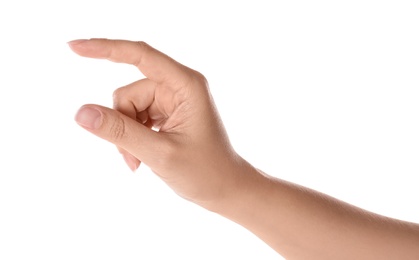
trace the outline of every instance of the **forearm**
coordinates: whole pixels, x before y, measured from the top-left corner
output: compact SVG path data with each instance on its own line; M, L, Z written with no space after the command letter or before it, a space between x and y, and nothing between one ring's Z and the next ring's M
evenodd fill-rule
M371 213L326 195L310 189L265 175L249 165L244 164L241 174L242 178L236 183L236 187L227 199L211 209L221 215L245 227L263 240L279 253L288 259L419 259L419 226L415 224L392 219Z

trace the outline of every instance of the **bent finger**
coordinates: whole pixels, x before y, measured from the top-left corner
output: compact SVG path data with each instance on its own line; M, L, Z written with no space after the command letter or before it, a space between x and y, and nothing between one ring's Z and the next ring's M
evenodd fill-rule
M155 95L156 83L148 79L143 79L132 83L126 86L116 89L113 94L113 108L130 117L135 119L138 113L144 111L151 105L154 100Z
M142 124L146 122L148 118L148 114L146 110L154 100L154 96L155 88L156 83L148 79L142 79L120 88L114 91L113 96L113 108L118 111ZM139 167L141 161L136 158L124 149L117 146L118 151L121 153L126 163L132 171ZM139 114L143 116L139 117Z

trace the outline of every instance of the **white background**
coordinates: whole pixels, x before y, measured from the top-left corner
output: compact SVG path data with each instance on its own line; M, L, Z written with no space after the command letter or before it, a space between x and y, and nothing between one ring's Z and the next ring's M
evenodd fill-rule
M255 236L235 223L200 208L178 197L143 165L135 174L129 171L114 146L81 129L72 119L80 105L91 103L111 106L113 90L140 78L141 74L132 67L100 60L84 59L72 53L65 42L73 39L99 37L145 41L181 62L201 72L206 76L232 142L238 152L254 165L272 175L310 187L369 210L395 218L419 222L417 176L419 172L419 76L419 6L416 1L154 1L31 1L1 1L0 6L0 125L0 259L245 259L278 259L278 255Z

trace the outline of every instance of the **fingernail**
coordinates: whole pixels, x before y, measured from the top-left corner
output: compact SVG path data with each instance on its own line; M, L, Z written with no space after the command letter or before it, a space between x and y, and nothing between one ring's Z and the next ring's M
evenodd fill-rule
M137 161L132 155L128 154L125 154L124 152L123 157L126 163L131 170L131 171L135 172L135 171L138 167L139 166Z
M100 111L96 109L89 107L81 107L77 113L75 117L75 121L80 125L86 128L93 129L97 129L101 124L101 118L102 116Z
M70 46L74 46L81 43L88 41L87 39L77 39L79 40L74 40L67 42Z

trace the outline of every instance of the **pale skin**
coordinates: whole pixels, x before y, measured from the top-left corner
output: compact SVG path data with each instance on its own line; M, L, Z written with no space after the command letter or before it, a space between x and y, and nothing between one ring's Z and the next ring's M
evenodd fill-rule
M252 232L287 259L394 259L419 260L419 224L412 223L376 214L349 204L317 191L273 177L255 168L233 149L210 93L206 79L202 74L179 63L143 42L101 39L71 41L69 45L74 52L85 57L105 59L115 62L131 64L137 67L145 77L114 92L114 109L92 104L82 106L75 117L79 125L95 135L116 145L130 169L134 171L143 163L148 166L181 197L233 221Z

